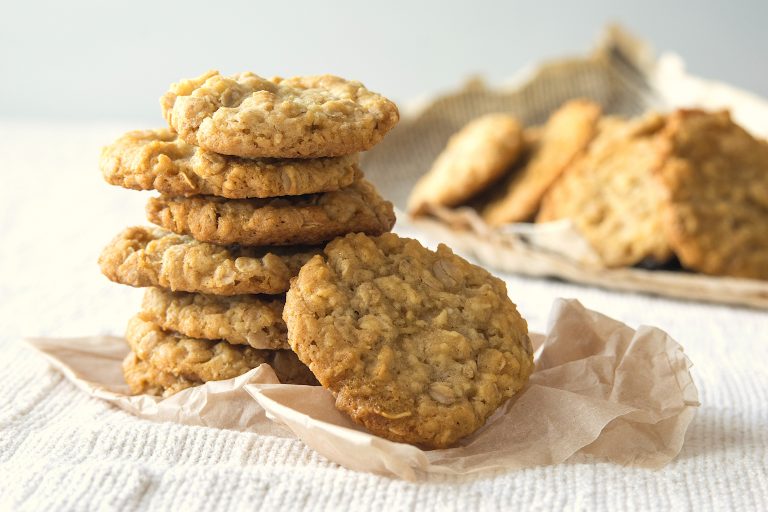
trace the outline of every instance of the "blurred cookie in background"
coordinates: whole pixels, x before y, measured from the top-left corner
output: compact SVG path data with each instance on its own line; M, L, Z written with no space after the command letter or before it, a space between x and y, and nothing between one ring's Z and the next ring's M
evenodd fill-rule
M465 202L497 181L521 155L523 147L522 127L515 117L508 114L496 113L486 115L473 120L450 138L445 148L435 161L430 171L417 182L409 197L408 209L414 214L424 213L429 205L444 206L456 206Z
M585 155L574 162L555 183L543 199L536 221L543 222L569 218L600 256L607 267L631 266L647 260L664 264L672 255L662 227L662 196L659 185L655 180L654 172L662 163L664 157L656 142L659 131L664 127L664 118L656 113L636 120L628 121L615 118L606 118L599 123L599 134Z
M734 122L727 111L711 112L700 110L679 110L671 115L659 144L669 158L658 173L666 194L664 213L664 233L684 267L707 274L762 279L768 279L768 143L753 136Z
M570 163L585 151L590 142L594 137L598 120L601 114L600 106L588 100L578 99L566 103L553 113L541 130L537 143L532 148L528 161L524 166L509 173L507 178L498 191L481 210L481 214L488 224L496 226L508 223L529 221L535 215L544 194Z

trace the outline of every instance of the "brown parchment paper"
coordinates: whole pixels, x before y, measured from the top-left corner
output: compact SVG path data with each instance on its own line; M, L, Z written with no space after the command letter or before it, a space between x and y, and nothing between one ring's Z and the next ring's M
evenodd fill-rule
M26 341L84 391L143 418L247 431L284 437L294 435L332 461L352 469L416 480L430 473L462 474L494 469L515 469L564 462L575 455L622 464L658 468L672 460L680 452L687 428L698 405L698 393L690 373L691 364L680 345L659 329L645 326L635 330L615 320L584 308L578 301L558 299L553 305L545 335L532 335L536 351L536 369L525 389L496 412L484 427L452 449L427 451L371 435L334 408L332 395L321 387L281 385L267 364L231 380L215 382L184 390L169 398L127 395L127 387L122 381L120 365L129 348L121 338L103 336L71 339L30 339Z
M381 143L363 155L362 166L367 176L400 210L404 210L413 185L431 166L450 136L475 117L492 112L510 112L528 126L540 124L566 100L579 97L588 98L600 104L606 114L634 116L649 110L665 111L678 107L729 108L738 122L758 136L768 137L768 101L732 87L688 75L680 58L671 54L656 58L648 46L617 27L609 27L591 56L566 58L542 63L520 75L506 86L490 87L477 78L459 89L428 98L411 107L401 108L401 122ZM531 224L511 224L503 229L493 229L471 212L443 210L426 219L408 219L406 213L398 212L398 225L408 223L487 265L503 271L526 275L555 277L584 284L702 301L735 304L768 309L768 281L715 277L683 272L648 270L638 268L605 269L587 256L576 230ZM548 248L532 241L536 237L551 242Z

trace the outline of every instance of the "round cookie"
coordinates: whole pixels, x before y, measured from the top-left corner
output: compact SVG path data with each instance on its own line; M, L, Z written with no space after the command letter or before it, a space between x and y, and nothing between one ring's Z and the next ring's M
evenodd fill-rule
M281 383L315 385L316 381L309 369L299 361L295 354L289 350L259 350L245 345L234 345L221 340L205 340L187 337L171 331L162 330L158 325L135 316L129 321L126 333L126 340L137 357L159 371L182 377L192 382L204 382L234 378L265 363L271 366Z
M465 202L502 176L520 155L523 144L521 126L514 116L508 114L497 113L486 115L473 120L450 138L445 148L437 158L429 172L420 178L410 193L408 210L417 215L423 213L429 205L448 206L455 206Z
M511 172L505 182L500 185L499 190L482 209L481 216L491 225L497 226L509 223L528 221L535 215L544 194L573 160L583 153L595 135L597 122L601 112L600 106L588 100L573 100L566 103L551 115L547 122L536 135L536 143L523 166Z
M314 255L318 253L319 249L297 247L275 248L253 248L233 246L222 246L200 242L190 237L178 235L159 228L138 226L125 229L104 248L98 260L102 273L112 281L136 287L158 286L175 291L196 292L219 295L234 295L251 293L278 294L288 291L291 278L297 274L300 267Z
M336 191L304 196L264 199L228 200L209 196L181 197L170 197L162 196L149 199L146 210L148 218L153 223L180 234L188 234L198 240L218 244L237 244L253 246L274 245L317 244L350 232L362 232L377 235L390 230L394 224L395 218L392 204L382 199L370 183L361 180L346 188Z
M184 141L216 153L251 158L311 158L346 155L370 149L399 121L399 114L396 105L380 95L367 90L360 82L346 80L330 75L265 79L248 72L223 77L216 71L209 71L199 77L175 83L160 101L164 117Z
M526 323L507 296L505 284L482 269L453 254L449 248L441 244L435 253L415 242L389 233L376 238L352 233L327 245L324 256L315 256L300 271L287 295L284 312L291 348L335 397L336 407L377 435L396 441L416 444L429 448L443 448L478 429L497 408L524 386L533 369L532 350Z
M163 194L184 196L204 194L236 199L242 198L298 195L336 190L348 186L361 177L357 154L340 157L299 160L267 159L246 159L218 154L187 144L169 129L130 131L102 150L99 167L107 183L135 190L156 190Z
M671 114L660 142L661 149L669 157L666 164L659 169L658 176L667 193L667 205L664 211L664 228L670 244L684 267L708 274L768 280L768 142L755 138L731 120L727 111L713 113L697 110L681 110Z
M233 344L245 344L257 349L289 349L287 338L287 329L282 318L282 313L285 302L282 296L241 295L231 296L222 296L194 293L174 292L160 288L152 287L146 290L142 305L141 318L156 324L165 330L175 331L186 336L214 340L224 340Z
M203 384L203 381L195 381L166 372L160 371L140 359L131 351L123 361L122 366L124 378L130 389L133 394L146 394L167 397L188 388Z
M596 251L605 265L609 267L631 266L646 260L661 263L668 261L672 255L663 227L663 193L654 176L655 171L664 161L664 156L657 146L657 134L664 125L664 118L656 113L630 122L615 119L607 119L601 123L600 132L586 154L571 165L545 195L536 221L541 222L569 218Z

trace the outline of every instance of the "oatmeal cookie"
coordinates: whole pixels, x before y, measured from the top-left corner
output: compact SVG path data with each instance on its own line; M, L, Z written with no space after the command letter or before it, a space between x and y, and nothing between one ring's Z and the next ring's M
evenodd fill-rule
M380 95L367 90L360 82L346 80L330 75L265 79L248 72L223 77L216 71L210 71L197 78L175 83L161 99L163 116L184 141L217 153L250 158L310 158L346 155L370 149L399 121L399 114L396 105Z
M132 351L123 361L122 366L124 378L130 389L133 394L146 394L167 397L179 392L181 390L203 384L202 381L190 380L184 377L178 376L171 373L158 370L146 362L141 360Z
M422 214L428 205L455 206L463 203L484 189L503 175L521 154L522 144L522 129L515 117L508 114L497 113L483 116L472 121L451 137L442 153L438 156L429 172L420 178L410 194L408 209L414 214Z
M533 369L532 350L526 323L508 297L504 282L454 254L442 243L436 252L424 248L416 241L388 233L376 238L354 233L327 245L324 256L315 256L301 270L288 292L284 312L291 347L335 397L335 406L375 434L396 441L416 444L429 448L443 448L478 429L495 410L524 386Z
M499 192L482 208L481 215L490 224L496 226L508 223L528 221L535 215L544 194L572 161L582 154L594 136L601 109L598 104L585 100L573 100L566 103L552 115L541 130L538 142L524 166L511 172L499 188Z
M112 281L136 287L158 286L175 291L198 292L219 295L234 295L250 293L279 294L287 291L290 279L298 273L299 268L320 250L316 248L249 248L234 246L220 246L197 241L190 237L177 235L159 228L143 227L130 227L121 232L100 254L99 263L102 273Z
M358 163L358 154L339 157L298 160L274 159L247 159L217 154L188 144L179 139L177 135L168 129L131 131L101 151L100 168L107 183L135 190L157 190L163 194L184 196L203 194L236 199L242 198L288 196L337 190L350 185L362 176Z
M728 112L706 112L699 110L680 110L671 115L660 143L664 152L669 156L667 163L659 169L658 176L668 193L664 227L672 248L686 268L709 274L758 279L768 279L768 142L755 138L731 120Z
M233 344L244 344L259 349L290 349L287 340L287 331L282 315L285 302L284 297L252 295L220 296L195 293L176 292L154 287L146 289L142 305L141 318L156 324L165 330L172 330L189 337L216 340L221 339Z
M572 164L545 195L537 218L538 222L569 218L597 252L607 267L631 266L645 260L663 264L672 256L664 233L662 216L663 194L653 174L664 161L663 155L657 148L656 136L664 124L664 118L656 113L637 120L625 121L610 118L600 124L600 132L587 154Z
M374 235L389 231L394 224L395 218L392 204L382 199L370 183L362 180L342 190L311 195L266 199L229 200L209 196L183 197L162 197L151 198L147 205L148 219L153 223L180 234L189 234L198 240L217 244L270 245L314 244L326 241L350 232L363 232Z
M264 363L271 365L281 383L315 385L316 381L309 369L289 350L260 350L244 345L233 345L222 340L205 340L192 338L170 331L164 331L158 325L135 316L129 322L126 332L126 339L136 356L160 372L165 372L192 382L203 382L234 378Z

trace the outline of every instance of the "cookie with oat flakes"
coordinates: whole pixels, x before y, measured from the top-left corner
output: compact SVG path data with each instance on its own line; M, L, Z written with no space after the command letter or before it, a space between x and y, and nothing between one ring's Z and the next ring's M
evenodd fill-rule
M171 127L186 142L217 153L250 158L309 158L339 156L364 151L374 146L400 120L396 105L382 96L366 89L361 83L329 75L266 79L249 72L224 77L216 71L210 71L198 77L175 83L161 99L163 115Z
M287 340L287 329L281 316L285 302L284 296L249 295L221 296L197 293L175 292L151 286L145 292L140 315L142 319L153 322L165 330L175 331L190 337L208 339L222 339L233 344L244 344L259 349L290 349Z
M180 197L161 196L150 199L146 208L148 219L155 224L180 234L192 235L197 240L219 244L237 244L251 246L309 244L317 244L351 232L364 232L368 234L377 235L390 230L394 224L395 218L392 204L382 199L373 186L364 179L337 191L302 196L262 199L229 200L210 196Z
M335 406L375 434L395 441L411 443L430 448L446 447L481 427L493 412L523 387L533 369L532 350L526 323L508 297L504 282L452 253L449 248L441 244L436 252L426 249L416 241L389 234L373 237L352 233L329 243L322 256L316 256L301 269L287 294L284 312L291 347L335 398Z
M178 235L159 228L137 226L125 229L104 248L98 260L102 273L112 281L136 287L158 286L175 291L197 292L218 295L235 295L251 293L278 294L286 292L289 288L290 278L295 276L302 265L318 252L320 248L302 247L269 247L253 248L234 246L221 246L198 241L188 236Z
M188 388L203 384L203 382L193 380L167 372L158 370L145 361L141 360L131 351L122 362L123 376L133 395L144 394L166 397L170 396Z
M126 333L126 340L137 357L159 371L181 377L193 382L204 382L234 378L265 363L271 366L281 383L313 385L317 382L309 369L289 350L260 350L244 345L234 345L222 340L205 340L188 337L175 332L162 330L158 325L135 316L129 321Z
M130 131L102 150L99 167L107 183L135 190L156 190L162 194L183 196L204 194L236 199L241 198L287 196L338 190L350 185L362 175L358 165L358 154L353 154L340 157L298 160L294 159L247 159L217 154L186 143L169 129Z

